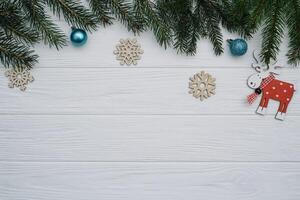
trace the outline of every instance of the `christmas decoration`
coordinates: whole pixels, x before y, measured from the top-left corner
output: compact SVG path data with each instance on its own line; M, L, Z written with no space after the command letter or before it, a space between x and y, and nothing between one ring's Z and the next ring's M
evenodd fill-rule
M29 82L33 82L34 80L33 76L30 73L26 68L13 68L15 69L10 69L5 72L5 76L8 77L8 78L10 82L8 85L10 88L18 87L21 91L25 91L27 86Z
M268 103L270 99L281 102L280 104L275 118L279 120L284 120L287 110L289 104L292 99L295 89L293 84L282 81L275 78L274 74L277 74L274 66L270 67L263 67L259 64L253 64L252 67L258 72L248 77L248 86L256 91L247 97L248 104L252 104L261 93L262 95L261 100L258 108L256 112L259 114L264 115L267 109Z
M230 39L226 41L229 43L229 47L232 55L237 56L241 56L245 54L247 52L248 46L246 41L242 39L236 39L234 40Z
M85 44L87 40L87 36L88 38L86 31L82 30L84 29L80 29L73 27L72 26L72 31L70 37L70 39L73 45L76 46L81 46Z
M143 54L143 50L141 48L140 43L139 45L136 39L125 39L127 40L121 39L119 44L116 47L116 51L115 49L114 54L116 54L117 58L117 60L119 60L121 65L127 64L128 65L134 64L135 65L137 64L137 60L141 59L140 54Z
M189 93L193 95L196 98L200 98L201 101L215 94L215 90L216 86L215 82L215 78L214 78L209 74L204 72L204 71L200 71L202 72L195 74L192 78L191 76L189 86L190 90Z
M50 10L55 15L65 20L69 24L87 31L95 31L99 25L111 25L115 18L125 25L130 32L139 33L149 29L153 32L158 43L166 48L172 46L180 53L184 53L188 55L195 55L197 47L197 40L204 38L209 39L213 45L215 54L219 55L223 52L221 26L225 27L229 32L235 32L249 39L262 25L262 49L261 54L262 62L268 65L271 59L275 60L284 32L284 27L288 28L289 42L289 49L288 53L289 63L296 65L300 63L300 14L300 1L285 1L281 0L267 1L258 0L248 1L244 0L230 1L225 0L215 1L205 0L201 1L187 0L176 0L172 1L164 0L157 1L141 0L126 1L122 0L115 1L111 0L104 1L94 0L88 0L91 11L81 4L81 1L65 0L46 0L40 1L20 0L0 1L0 60L5 67L13 66L31 68L37 61L37 56L32 49L34 44L42 41L49 46L59 49L67 44L67 38L63 32L53 21L46 11Z
M42 40L51 47L53 46L58 49L67 44L65 35L58 26L56 26L51 18L46 11L49 7L53 14L59 17L63 16L67 23L88 31L96 30L97 24L106 26L112 24L114 18L120 21L132 32L138 33L148 29L152 30L159 44L165 47L173 45L180 52L184 52L190 55L195 54L197 40L207 37L212 41L216 55L222 54L222 38L220 26L220 22L231 31L239 31L241 27L240 23L232 17L229 8L233 7L232 4L207 1L198 1L193 4L191 0L177 1L164 1L153 2L145 0L136 0L129 2L123 0L117 1L107 0L109 1L88 0L92 13L77 1L67 0L62 1L58 0L33 1L27 0L18 0L14 1L2 1L0 4L0 26L4 29L0 29L0 59L6 67L13 66L26 67L31 68L37 61L37 57L31 49L31 45Z

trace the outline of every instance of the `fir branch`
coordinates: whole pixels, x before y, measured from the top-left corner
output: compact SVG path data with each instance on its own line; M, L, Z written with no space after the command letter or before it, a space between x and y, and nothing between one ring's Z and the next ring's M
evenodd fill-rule
M250 13L249 9L250 5L249 0L245 0L237 1L234 2L229 0L221 0L223 1L212 3L212 4L216 10L221 20L222 25L230 32L235 32L241 35L242 37L247 38L251 38L253 33L253 29L252 31L247 25L248 21L249 23Z
M191 28L190 36L188 42L188 48L186 50L186 54L189 55L195 55L197 50L197 42L200 38L201 34L203 34L203 32L201 30L201 25L200 27L201 22L201 18L197 18L197 16L198 15L194 14L191 16L192 24L193 24Z
M219 26L219 21L214 17L208 19L208 23L210 24L208 27L208 36L213 45L213 48L216 55L221 55L223 52L223 36L221 32L221 28Z
M174 46L177 51L181 53L185 53L190 56L189 46L189 42L191 39L191 33L193 26L191 19L192 17L192 10L191 12L192 7L192 3L191 1L183 0L177 0L173 5L171 4L174 10L173 11L174 19L176 20L174 24L175 24L174 29Z
M108 5L107 0L90 0L89 3L90 6L92 10L99 19L100 24L104 26L113 24L112 23L113 17L110 16L110 11Z
M272 5L269 0L255 0L251 3L245 3L250 9L250 16L248 20L247 27L248 30L251 30L252 34L256 32L259 26L260 26L264 19L267 11L270 10L269 4L270 5ZM246 1L248 0L244 0L242 1ZM250 0L249 2L251 2Z
M267 18L265 22L264 27L262 31L262 38L263 36L262 45L262 50L260 56L263 62L267 64L269 64L271 60L276 60L276 56L279 51L279 47L283 37L284 33L284 25L285 27L284 20L283 9L284 5L282 5L281 0L275 0L275 3L273 4L271 9L267 13Z
M171 44L172 42L172 31L169 25L163 22L163 21L158 14L158 12L156 6L153 2L151 2L148 0L135 0L134 4L135 8L135 12L144 17L143 20L145 20L147 24L153 32L155 36L158 43L165 48Z
M96 30L98 21L97 17L91 13L88 9L81 5L78 1L70 0L43 0L46 4L50 6L51 9L56 16L57 14L60 19L62 13L62 16L63 14L65 20L71 25L77 27L87 30L87 31Z
M114 14L118 20L119 20L126 26L128 30L132 31L135 33L139 33L145 30L145 26L144 25L141 21L136 19L132 8L134 6L133 5L125 0L108 0L108 5L111 10L112 14Z
M206 18L206 27L208 32L208 36L213 45L214 51L216 55L219 55L223 53L223 45L222 47L223 42L223 38L219 24L220 20L217 15L216 12L211 3L210 0L202 0L198 2L201 6Z
M196 54L197 46L197 42L201 37L206 38L208 35L207 30L205 24L205 17L203 16L203 12L201 9L201 5L198 3L196 3L194 11L191 15L191 19L192 25L190 35L188 42L187 55L194 55Z
M200 5L199 0L196 4L193 14L193 23L196 28L195 31L197 30L198 34L199 32L200 37L206 38L208 35L208 33L206 27L206 21L205 12L203 12L201 4Z
M287 25L289 29L289 32L288 32L290 40L289 43L289 48L290 48L287 55L289 64L295 65L299 65L300 63L300 1L296 0L290 0L287 4L287 11L288 9L287 16Z
M20 0L20 3L24 9L27 17L32 27L36 28L40 33L41 37L46 45L49 45L50 47L55 46L57 50L58 49L66 45L66 39L67 39L64 33L60 30L58 26L53 23L51 19L46 13L44 9L46 5L40 0Z
M36 62L37 64L37 55L33 54L34 51L24 44L17 41L11 37L6 36L3 31L0 31L0 60L6 68L7 67L18 67L25 68L23 67L31 68Z
M36 43L39 39L39 34L33 29L27 26L27 22L26 22L24 14L20 12L20 9L14 4L9 4L6 2L2 3L4 2L0 3L0 27L2 27L4 31L7 36L12 36L16 39L22 42L31 44Z
M174 48L178 50L176 51L179 53L185 53L188 55L190 55L191 50L187 50L189 49L190 33L192 28L188 22L188 21L184 19L188 16L185 15L181 15L179 20L178 21L178 22L174 28Z

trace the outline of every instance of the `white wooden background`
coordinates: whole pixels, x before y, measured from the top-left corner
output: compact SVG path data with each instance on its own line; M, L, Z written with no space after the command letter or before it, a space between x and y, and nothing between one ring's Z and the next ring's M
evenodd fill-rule
M300 94L296 94L290 106L286 120L282 122L274 119L278 103L274 101L270 102L268 114L264 117L254 114L259 100L252 107L245 103L245 96L252 92L246 85L246 79L254 71L249 67L253 60L250 52L260 47L261 38L258 33L249 43L249 52L244 57L232 58L225 43L225 53L219 57L214 56L210 42L204 40L200 42L197 55L193 57L180 56L172 49L165 50L158 46L151 32L144 33L137 37L145 52L137 66L120 66L112 52L120 38L134 37L123 26L117 24L89 35L88 43L83 48L75 48L71 45L58 52L40 44L36 48L41 60L32 72L36 80L25 93L7 87L8 80L1 74L0 79L0 200L178 200L300 200ZM189 77L202 70L207 71L217 79L216 95L202 102L193 98L188 92ZM279 71L282 79L296 83L300 78L299 70L286 65L287 40L285 37L278 62L287 67ZM224 31L224 39L237 37ZM71 32L66 24L61 24L67 33Z

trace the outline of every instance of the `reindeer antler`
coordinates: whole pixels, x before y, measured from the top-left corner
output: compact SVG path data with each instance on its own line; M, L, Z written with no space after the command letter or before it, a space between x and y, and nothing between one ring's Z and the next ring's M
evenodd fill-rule
M278 62L275 60L271 63L266 65L262 64L258 59L259 55L257 53L255 49L253 52L253 57L256 62L256 64L252 63L252 67L256 69L257 68L259 68L264 71L268 71L272 72L276 74L274 71L276 70L274 69L281 68L281 66L276 66L274 65Z
M277 61L275 60L271 65L271 67L269 67L269 72L274 74L279 75L278 70L276 69L281 68L283 67L279 65L276 65Z
M257 58L255 57L257 57L256 52L256 50L253 50L253 55L252 53L254 60L255 60L258 65L259 63L259 62Z
M253 53L253 57L256 62L257 63L252 63L251 66L258 72L262 71L261 70L261 65L256 57L255 53L256 55L256 51L254 49Z

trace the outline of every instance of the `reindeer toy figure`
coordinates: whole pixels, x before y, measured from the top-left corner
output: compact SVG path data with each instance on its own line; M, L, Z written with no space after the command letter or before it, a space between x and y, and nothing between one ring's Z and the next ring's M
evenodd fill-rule
M280 102L280 104L275 118L279 120L284 120L287 110L289 104L293 96L295 89L293 84L285 82L275 79L275 75L279 74L274 72L276 68L273 64L272 67L267 66L266 69L263 69L262 65L259 64L253 53L254 58L258 64L252 64L252 67L258 72L248 77L248 86L253 89L255 89L255 92L247 97L248 104L252 104L259 95L262 94L261 100L256 112L259 114L264 115L266 111L268 104L269 100L272 99Z

